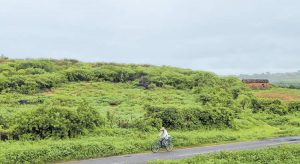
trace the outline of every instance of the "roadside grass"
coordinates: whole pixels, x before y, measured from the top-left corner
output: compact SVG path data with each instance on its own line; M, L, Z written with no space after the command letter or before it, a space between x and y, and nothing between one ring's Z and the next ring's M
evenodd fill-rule
M16 141L0 142L0 160L4 163L13 163L17 162L26 163L36 163L53 162L75 160L102 157L135 153L150 151L150 146L157 138L157 132L151 132L145 133L137 130L127 129L99 129L89 135L78 138L63 140L52 139L36 141ZM294 133L280 133L283 131L279 128L267 125L263 125L247 129L242 129L238 130L230 129L204 129L189 131L170 131L176 148L210 145L224 143L268 138L276 136L295 135L300 135L300 128L294 129ZM290 125L289 128L293 128Z
M300 144L293 145L281 145L277 147L264 148L255 150L233 151L232 152L226 151L221 152L213 154L204 155L200 155L190 158L183 159L179 160L168 160L164 161L160 160L149 162L151 164L190 164L197 163L210 164L214 163L229 164L241 163L250 164L254 163L267 164L283 163L290 164L295 164L300 163Z

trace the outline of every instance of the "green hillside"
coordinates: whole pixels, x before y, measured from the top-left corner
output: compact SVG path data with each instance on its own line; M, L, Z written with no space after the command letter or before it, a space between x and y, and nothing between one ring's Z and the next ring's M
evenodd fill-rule
M247 140L276 136L295 135L300 135L300 103L296 101L288 102L277 100L256 98L248 88L236 77L221 77L213 73L165 66L161 67L148 65L135 65L108 63L85 63L74 60L50 60L46 59L26 60L14 60L1 58L0 63L0 139L0 160L8 163L23 162L40 163L73 160L149 151L149 146L157 139L158 131L162 126L167 128L173 136L175 147L181 147Z

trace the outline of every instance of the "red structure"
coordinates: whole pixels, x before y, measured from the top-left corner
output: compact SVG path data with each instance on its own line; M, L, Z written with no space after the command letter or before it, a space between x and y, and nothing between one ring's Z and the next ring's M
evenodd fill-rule
M248 85L250 88L255 89L266 89L270 87L270 85L269 80L265 79L243 79L242 82Z

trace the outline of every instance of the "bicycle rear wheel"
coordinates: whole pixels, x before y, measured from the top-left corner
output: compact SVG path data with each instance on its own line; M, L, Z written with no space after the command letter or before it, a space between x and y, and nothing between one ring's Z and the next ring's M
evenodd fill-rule
M154 153L158 152L160 148L160 144L156 142L157 143L152 144L151 147L151 151Z

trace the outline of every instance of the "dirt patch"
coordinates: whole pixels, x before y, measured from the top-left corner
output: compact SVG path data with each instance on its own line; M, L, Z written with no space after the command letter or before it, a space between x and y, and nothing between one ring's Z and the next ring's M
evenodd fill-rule
M256 96L262 98L278 99L280 99L286 101L300 101L300 96L291 95L284 93L255 93Z

